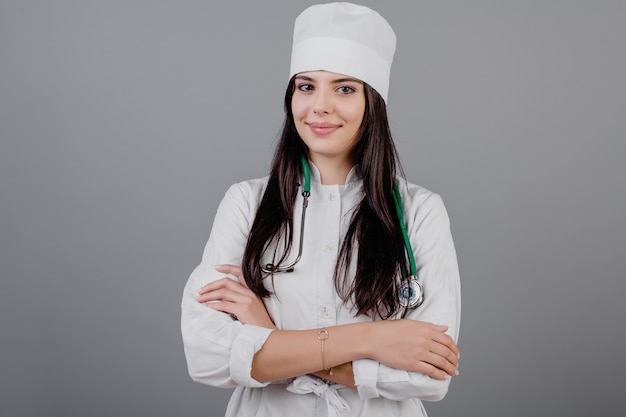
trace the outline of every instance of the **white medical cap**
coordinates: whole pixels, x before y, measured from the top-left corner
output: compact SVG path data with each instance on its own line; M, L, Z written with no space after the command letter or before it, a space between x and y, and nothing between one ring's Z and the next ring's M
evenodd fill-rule
M345 2L314 5L306 9L295 20L291 60L290 77L301 72L324 70L354 77L370 85L387 101L389 86L390 71L396 46L396 36L388 22L377 12L366 7Z

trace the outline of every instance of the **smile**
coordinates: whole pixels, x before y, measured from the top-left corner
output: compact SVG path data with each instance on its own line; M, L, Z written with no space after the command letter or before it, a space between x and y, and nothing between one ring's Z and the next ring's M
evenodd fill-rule
M331 133L340 128L340 125L338 125L327 123L307 123L312 133L318 136L322 136L327 135Z

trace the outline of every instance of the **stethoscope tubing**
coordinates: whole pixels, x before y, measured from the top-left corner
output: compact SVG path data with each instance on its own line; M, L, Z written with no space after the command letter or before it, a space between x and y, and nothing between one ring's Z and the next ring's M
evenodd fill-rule
M264 266L261 266L261 270L265 273L277 273L292 272L295 266L301 259L303 251L304 233L306 212L308 205L308 199L310 196L310 168L307 160L305 156L302 156L302 163L304 176L303 193L302 191L303 201L300 230L299 246L297 258L287 265L274 265L269 263Z
M399 189L397 183L394 183L392 191L395 206L401 229L409 263L410 270L408 275L400 289L400 295L401 304L406 307L413 308L418 306L423 302L424 294L421 286L418 281L416 274L416 265L404 218L402 201ZM300 261L303 252L304 232L305 226L306 212L310 195L310 168L306 156L302 156L302 162L304 178L303 191L302 190L303 202L300 228L299 247L297 256L293 261L286 265L275 265L271 263L261 266L261 270L265 273L269 274L289 272L293 271L296 264ZM407 275L403 265L403 275Z

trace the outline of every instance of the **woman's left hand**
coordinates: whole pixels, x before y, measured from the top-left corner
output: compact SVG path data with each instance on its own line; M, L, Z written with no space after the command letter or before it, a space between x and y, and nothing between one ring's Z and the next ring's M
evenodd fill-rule
M228 277L223 278L212 282L206 285L199 290L199 296L195 300L204 304L208 307L229 314L242 323L246 324L250 324L262 327L276 329L276 328L262 300L247 287L240 267L233 265L218 265L215 270L223 273L233 275L238 278L238 282Z

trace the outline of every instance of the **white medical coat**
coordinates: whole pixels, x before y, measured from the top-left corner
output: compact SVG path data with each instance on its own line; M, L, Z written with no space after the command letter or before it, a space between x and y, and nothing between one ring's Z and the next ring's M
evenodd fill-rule
M218 387L236 387L228 406L226 416L256 417L379 416L426 416L421 400L435 401L445 397L450 380L439 381L419 373L390 368L368 358L352 361L357 391L338 384L327 384L317 377L307 376L270 383L260 383L250 376L252 357L262 346L272 330L241 323L196 301L198 288L225 275L214 270L218 264L240 265L247 237L267 183L267 177L233 184L226 193L218 208L211 233L200 263L191 274L184 289L181 319L183 342L190 375L194 381ZM322 185L318 169L311 163L311 194L307 211L304 238L304 253L294 272L275 275L273 288L270 278L266 285L275 293L264 302L278 329L310 329L371 320L368 316L354 316L352 310L339 298L334 287L333 274L340 246L353 210L363 196L361 181L352 169L344 185ZM447 213L440 196L423 188L399 179L399 189L402 196L405 220L416 262L417 270L425 295L423 304L409 312L408 318L450 326L448 333L457 341L460 318L460 283L456 256ZM302 209L302 196L298 196L295 206L294 245L290 259L296 256L300 233L299 223Z

